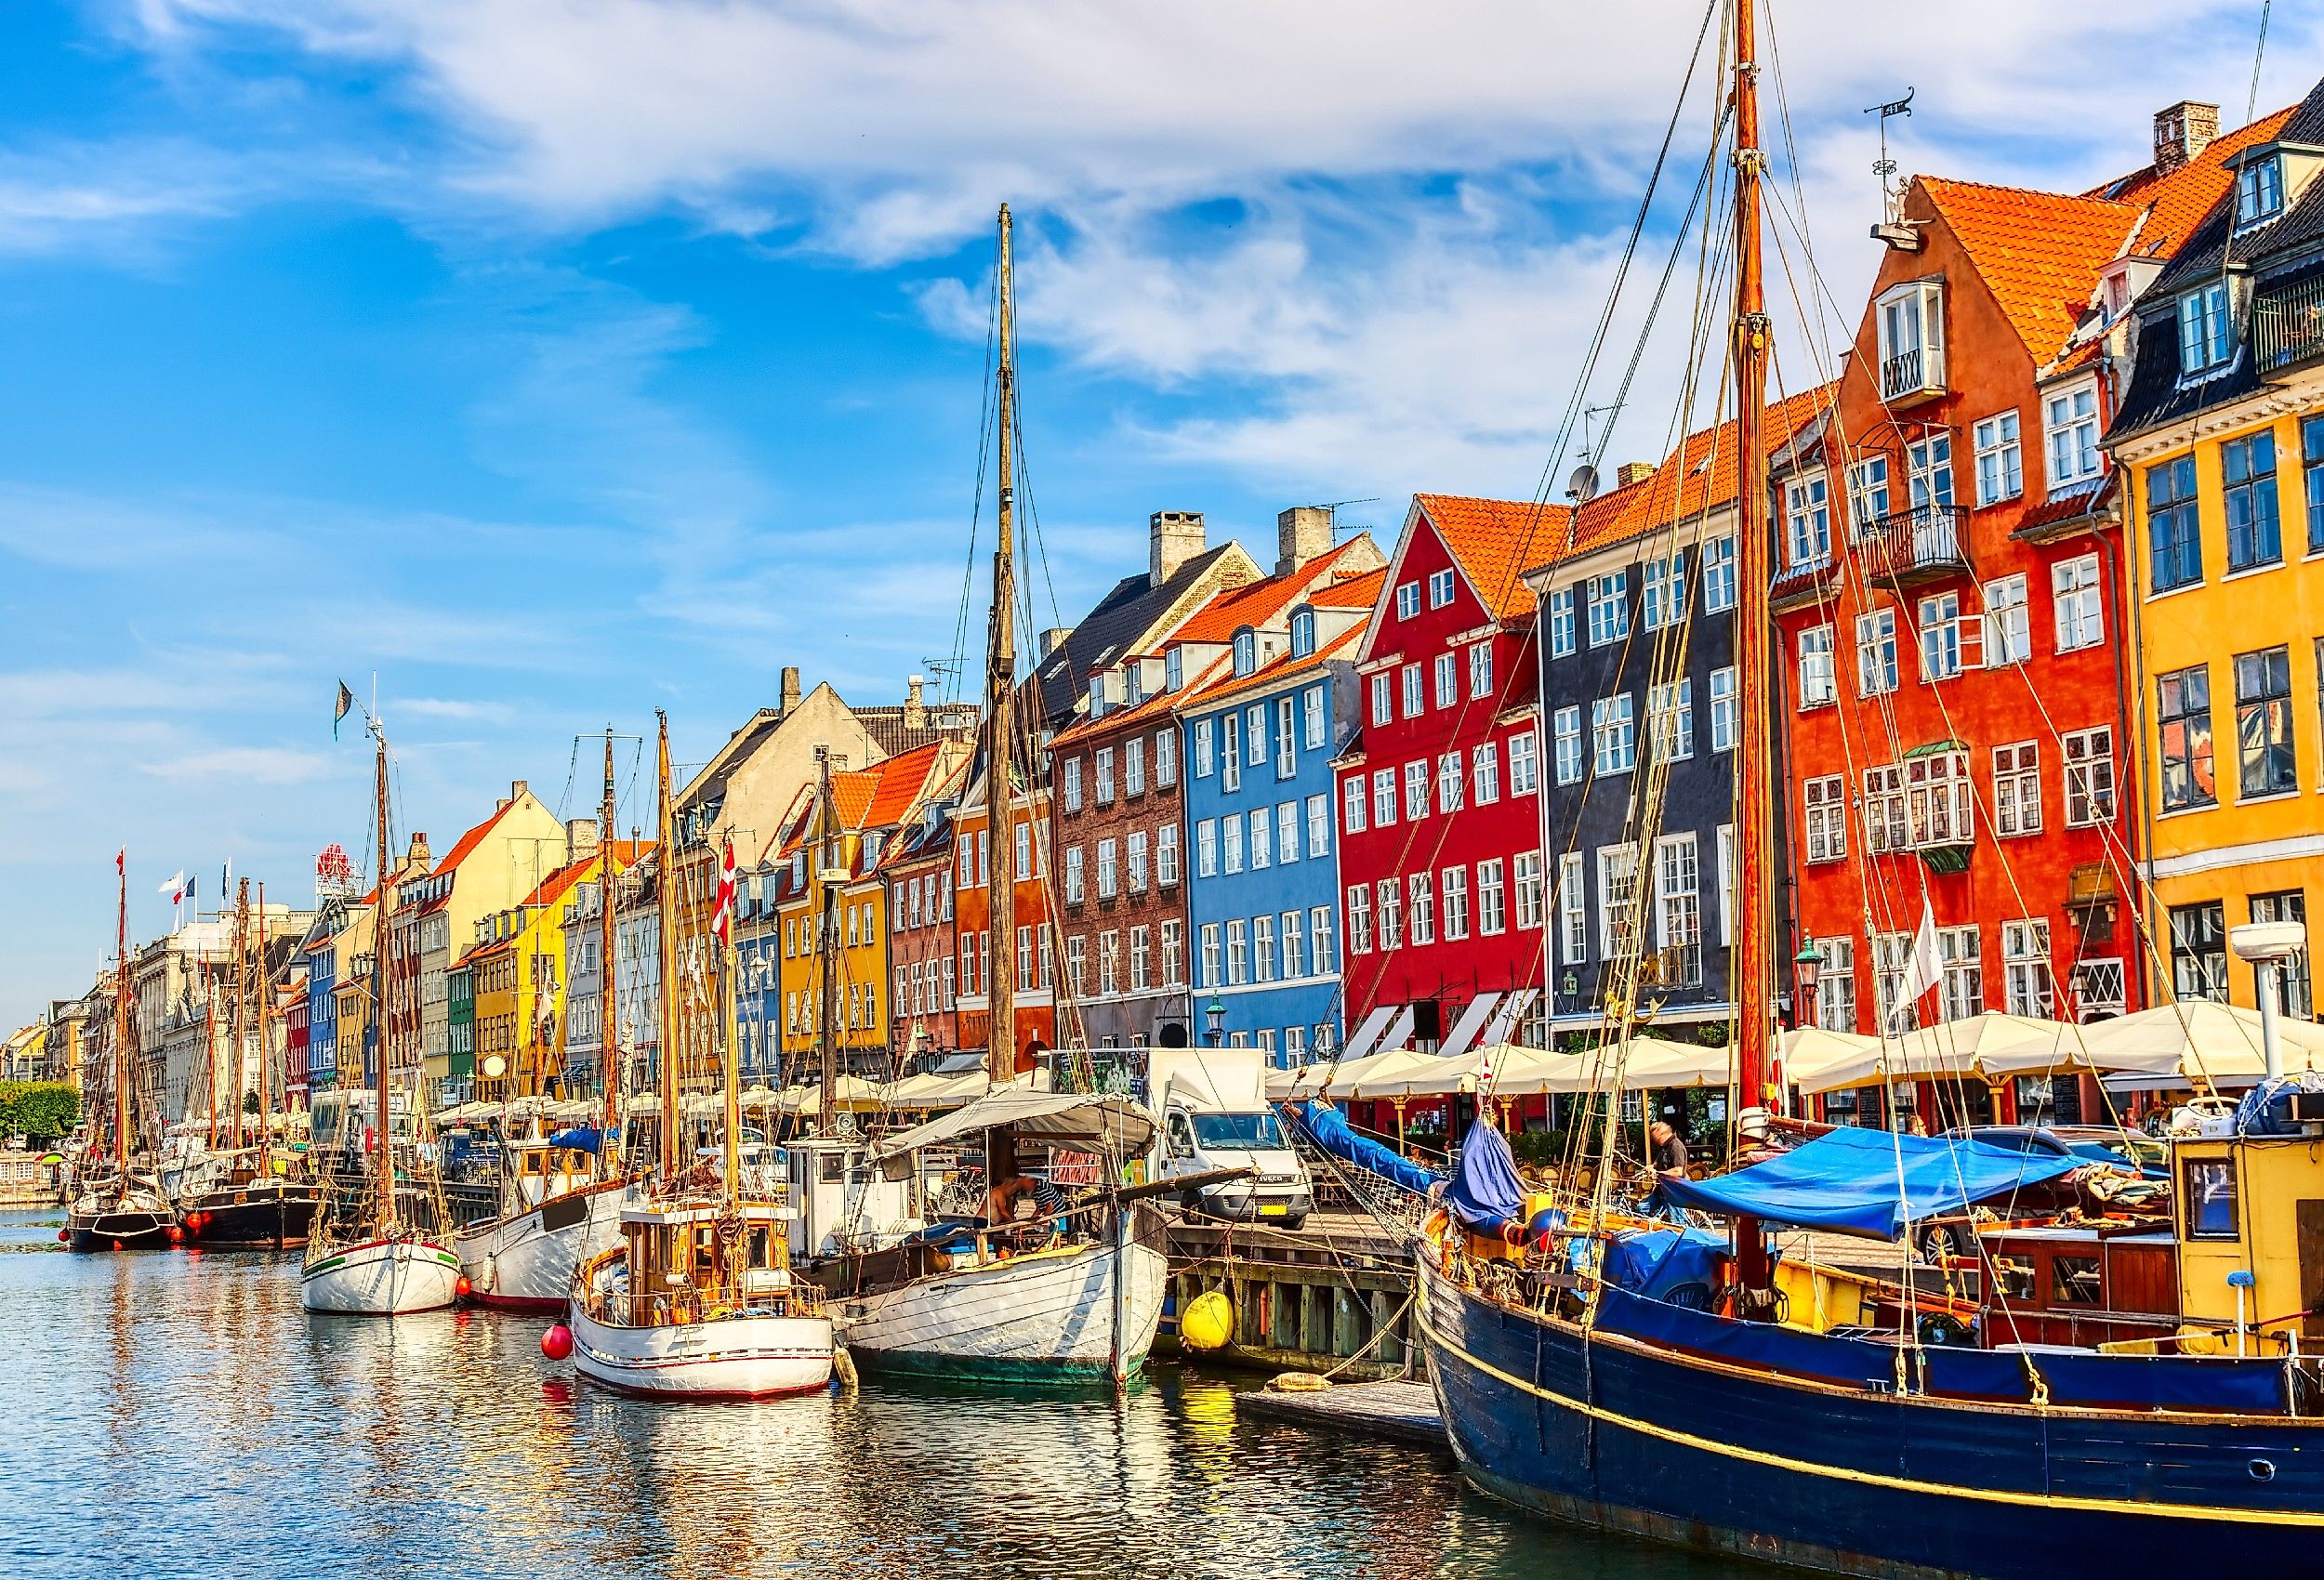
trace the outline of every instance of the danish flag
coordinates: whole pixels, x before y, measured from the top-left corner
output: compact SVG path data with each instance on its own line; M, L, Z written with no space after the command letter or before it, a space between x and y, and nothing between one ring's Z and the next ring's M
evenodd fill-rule
M731 837L724 846L721 861L714 915L712 921L712 930L722 948L731 947L733 921L736 896L736 872L733 848Z

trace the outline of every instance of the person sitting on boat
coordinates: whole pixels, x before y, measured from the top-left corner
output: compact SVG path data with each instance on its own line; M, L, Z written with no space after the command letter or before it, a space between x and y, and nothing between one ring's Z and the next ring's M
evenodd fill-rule
M1689 1151L1670 1122L1657 1120L1649 1128L1651 1167L1657 1181L1656 1213L1675 1221L1682 1219L1683 1211L1658 1190L1658 1181L1665 1179L1684 1181L1688 1178Z
M1068 1205L1064 1191L1045 1178L1020 1174L1002 1181L988 1193L987 1222L998 1230L1015 1223L1020 1202L1029 1197L1033 1207L1032 1218L1021 1227L1020 1244L1042 1243L1064 1227L1059 1217Z

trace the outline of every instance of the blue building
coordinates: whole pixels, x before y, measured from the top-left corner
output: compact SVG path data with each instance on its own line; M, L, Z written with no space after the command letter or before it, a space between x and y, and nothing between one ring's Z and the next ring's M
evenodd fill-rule
M776 898L783 867L772 862L739 876L734 937L741 970L735 1007L739 1069L743 1085L782 1085L782 983Z
M336 997L337 983L337 946L340 934L346 929L347 902L334 898L324 902L304 941L300 955L304 963L308 1024L307 1083L310 1094L331 1089L337 1082Z
M1283 630L1237 629L1224 671L1181 702L1189 861L1188 908L1198 1032L1208 1033L1210 1005L1224 1010L1218 1026L1227 1045L1261 1047L1278 1068L1319 1057L1341 1041L1337 829L1331 763L1356 725L1355 652L1384 573L1371 549L1358 573L1313 586L1288 610Z

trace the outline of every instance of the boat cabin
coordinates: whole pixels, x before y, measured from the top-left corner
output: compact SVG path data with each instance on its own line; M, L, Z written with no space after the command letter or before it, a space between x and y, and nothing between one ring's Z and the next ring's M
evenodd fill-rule
M2253 1354L2314 1353L2324 1342L2324 1117L2305 1121L2295 1107L2291 1121L2298 1132L2281 1136L2209 1136L2178 1139L2173 1146L2175 1226L2179 1243L2179 1301L2185 1319L2212 1329L2212 1343L2231 1354L2241 1345Z
M623 1257L627 1277L606 1282L589 1280L591 1317L610 1324L635 1327L678 1325L749 1312L761 1315L812 1297L803 1291L794 1295L788 1251L788 1223L793 1209L769 1202L742 1202L731 1209L713 1202L628 1207L622 1212Z
M1978 1236L1989 1286L1984 1339L1988 1347L2017 1344L2088 1347L2129 1341L2168 1339L2179 1326L2179 1295L2173 1241L2162 1229L2119 1230L2096 1225L1994 1228Z

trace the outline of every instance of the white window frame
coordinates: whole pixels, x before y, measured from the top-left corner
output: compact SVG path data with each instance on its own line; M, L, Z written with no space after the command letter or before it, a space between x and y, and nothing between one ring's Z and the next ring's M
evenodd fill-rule
M2093 553L2058 560L2051 566L2055 651L2062 653L2102 646L2105 641L2105 612L2098 556Z
M2053 497L2086 487L2103 476L2095 380L2092 377L2042 393L2045 480L2047 494Z
M1972 429L1977 506L1987 507L2024 494L2021 439L2022 416L2013 408L1975 421Z

